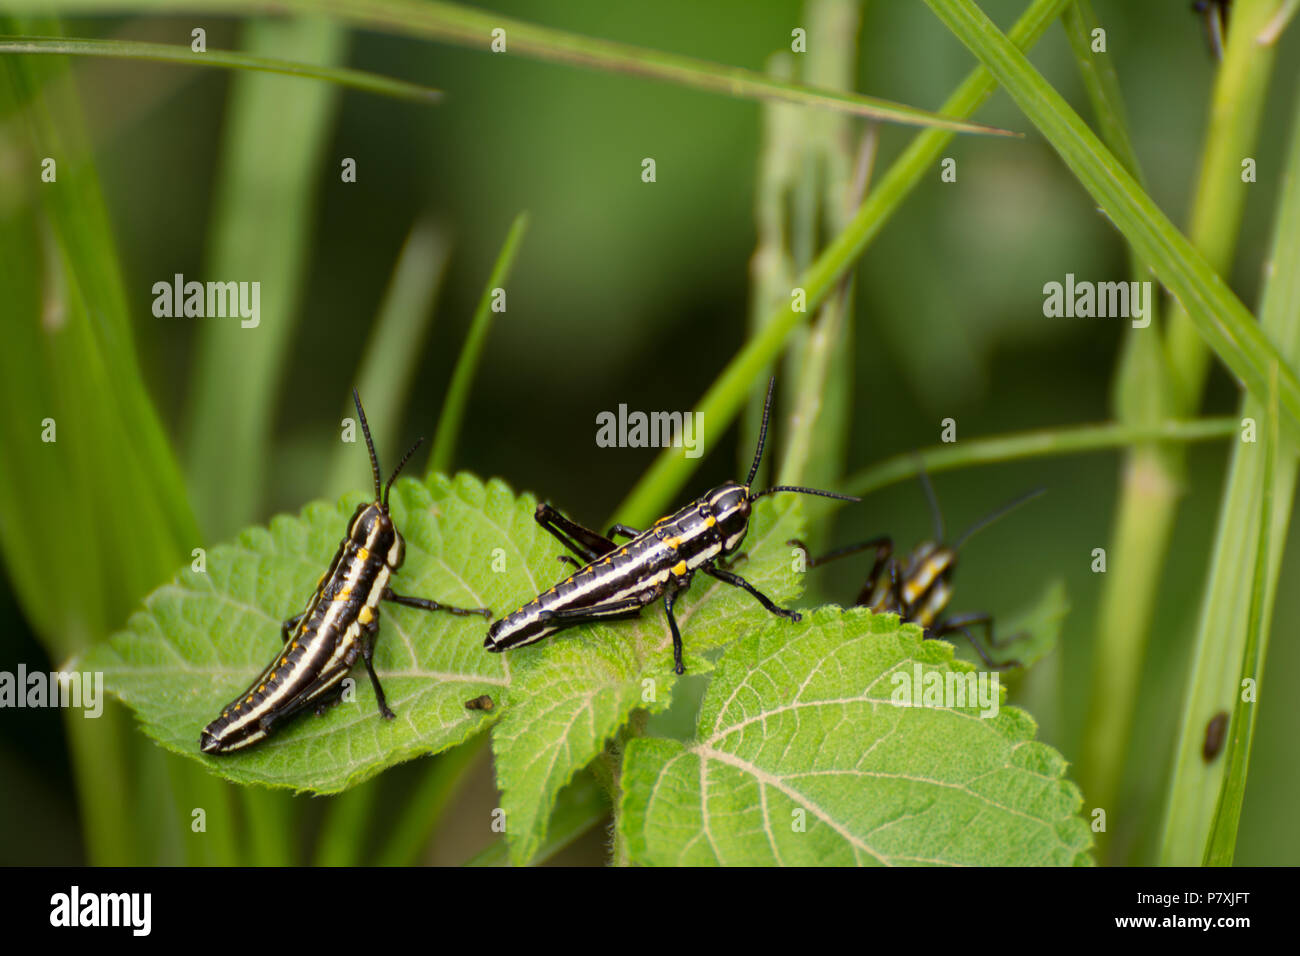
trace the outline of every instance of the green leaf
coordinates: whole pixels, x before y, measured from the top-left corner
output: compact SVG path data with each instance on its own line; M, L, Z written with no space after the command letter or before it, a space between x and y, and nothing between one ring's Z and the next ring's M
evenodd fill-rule
M1077 813L1082 795L1063 775L1067 763L1055 750L1032 739L1037 726L1025 712L1003 706L993 718L981 719L979 707L902 707L893 705L894 673L967 673L974 668L954 659L949 644L922 640L919 628L859 609L822 608L798 624L767 627L736 644L719 664L702 705L696 739L690 743L642 737L629 743L624 763L621 825L633 861L646 864L811 865L839 864L1060 865L1088 863L1089 830Z
M291 721L266 741L243 751L212 757L198 753L198 733L280 649L280 621L300 610L336 548L352 510L365 497L358 491L336 504L311 503L296 517L282 516L206 553L206 572L185 571L149 596L126 630L91 651L82 666L104 672L107 687L133 709L146 732L166 748L199 761L230 781L327 793L341 791L401 761L458 745L491 722L501 720L494 742L515 863L527 862L543 840L555 796L619 729L634 708L663 709L671 699L673 653L665 619L651 607L640 620L574 629L556 638L498 656L482 650L483 621L384 605L374 663L398 720L380 721L364 670L355 670L355 700L337 705L320 718L307 713ZM408 479L393 486L392 513L407 542L406 563L394 578L395 590L466 607L489 606L499 615L513 610L564 575L561 545L532 520L537 501L530 495L516 496L502 483L465 475L432 477L427 486ZM703 576L676 605L691 673L712 667L704 653L765 622L768 615L751 596ZM789 603L799 591L784 541L801 533L796 503L762 501L736 570L777 601ZM466 710L465 700L486 693L498 704L492 711ZM656 702L643 698L646 677L654 679Z
M548 828L547 839L530 861L535 865L543 862L561 851L589 830L610 818L610 806L607 792L590 773L581 773L558 795ZM510 861L506 840L498 838L473 857L466 861L465 866L510 866Z
M341 791L400 761L460 744L500 713L465 709L465 700L485 693L499 700L508 669L502 657L482 651L483 620L384 605L374 662L397 720L381 721L363 668L354 670L355 701L341 703L319 718L307 712L255 747L211 758L197 752L198 733L280 650L280 621L301 609L336 548L361 493L353 493L337 505L313 502L298 517L279 516L269 527L244 530L235 542L208 551L206 574L188 570L150 595L125 632L93 650L82 666L104 672L106 685L135 711L146 732L166 748L198 760L231 781L322 792ZM516 499L505 485L460 474L453 479L437 476L427 487L409 479L394 485L391 502L394 519L407 541L406 563L393 579L396 590L461 606L511 607L536 584L527 567L512 559L506 572L490 572L496 547L513 559L519 526L533 525L530 499Z
M1057 578L1050 581L1034 603L999 621L997 633L1000 640L1023 634L1023 639L1019 639L997 652L997 656L1002 659L1013 657L1025 668L1029 668L1055 648L1070 607L1064 581Z
M547 823L560 789L597 756L638 707L653 713L668 708L676 678L673 670L671 634L660 605L651 605L637 620L571 629L563 635L513 652L509 708L495 729L493 743L512 863L527 864L547 837ZM714 666L704 654L766 624L771 615L750 595L699 573L691 589L678 600L674 610L683 638L686 672L699 675ZM798 577L791 569L791 550L784 542L803 533L799 503L764 500L756 505L749 535L740 549L747 556L733 564L735 571L778 603L788 605L800 592ZM543 587L560 576L559 543L531 520L529 529L517 528L515 541L533 566L539 568L538 581Z

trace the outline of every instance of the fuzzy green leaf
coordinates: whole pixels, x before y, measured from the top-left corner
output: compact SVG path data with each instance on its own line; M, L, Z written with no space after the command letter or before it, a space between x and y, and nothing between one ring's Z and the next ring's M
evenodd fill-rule
M106 686L134 709L145 731L166 748L199 760L230 781L329 793L343 790L398 762L458 745L501 713L465 709L465 700L487 693L499 703L509 670L503 657L483 652L483 619L458 617L386 604L382 608L374 662L397 720L380 720L363 667L354 669L355 700L342 702L319 719L307 711L258 745L225 755L205 756L198 752L198 733L280 650L280 621L301 609L337 547L351 512L362 496L354 492L337 505L313 502L298 517L279 516L266 528L245 529L234 542L209 549L206 574L188 570L150 595L125 631L92 651L81 667L104 671ZM393 579L394 590L466 607L487 606L500 611L536 584L512 543L522 525L533 525L529 500L516 498L505 485L462 474L450 479L437 475L427 487L409 479L394 485L391 502L394 519L407 541L406 562ZM497 547L507 556L503 572L492 571Z
M921 639L919 628L859 609L823 608L796 625L766 627L736 644L719 663L702 706L694 742L639 738L628 744L623 770L622 831L633 861L647 864L810 865L842 864L1031 865L1088 864L1089 830L1078 814L1082 794L1062 776L1067 763L1054 749L1033 740L1036 724L1022 710L1002 707L994 717L981 718L979 707L900 707L892 703L895 673L969 673L971 666L953 659L951 645Z
M494 731L493 743L513 864L527 863L545 840L550 813L561 788L596 757L638 708L654 713L668 707L674 682L671 635L660 604L646 608L638 620L575 628L547 641L515 651L510 690L510 707ZM705 654L765 625L771 617L752 596L701 574L674 607L685 650L684 663L689 674L705 673L714 666ZM749 534L740 550L747 556L732 565L738 573L778 603L788 605L800 592L798 576L792 572L792 550L784 542L803 533L798 502L758 502ZM562 576L556 556L562 552L555 539L533 523L531 529L521 529L515 540L534 566L553 569L543 584Z
M673 681L671 643L664 616L651 607L640 620L575 629L544 642L497 656L482 649L483 621L384 605L374 663L398 720L380 720L363 669L354 670L355 700L343 702L320 718L303 713L254 748L216 757L198 753L198 733L280 649L280 621L300 610L336 548L351 511L363 497L356 492L335 505L312 503L297 517L281 516L207 552L205 573L188 570L150 595L124 631L91 652L81 666L104 672L107 686L135 711L146 732L169 750L190 756L231 781L328 793L345 789L400 761L454 747L489 722L501 720L494 743L514 862L526 862L542 842L555 796L622 726L635 706L660 709L669 703ZM564 575L560 544L533 521L535 498L515 495L502 483L461 474L452 479L434 475L427 486L405 479L393 487L392 513L407 542L406 563L393 580L398 592L507 614ZM768 614L748 595L704 577L677 604L691 673L707 671L712 665L703 654L762 624ZM789 602L798 592L785 540L801 533L794 503L760 502L738 571L778 601ZM463 702L486 692L498 705L491 711L467 710ZM644 698L646 677L654 679L656 702Z
M995 653L999 659L1015 658L1024 668L1029 668L1055 648L1070 608L1064 581L1058 577L1050 581L1032 603L998 621L998 638L1009 643ZM960 635L953 635L953 639L960 640Z

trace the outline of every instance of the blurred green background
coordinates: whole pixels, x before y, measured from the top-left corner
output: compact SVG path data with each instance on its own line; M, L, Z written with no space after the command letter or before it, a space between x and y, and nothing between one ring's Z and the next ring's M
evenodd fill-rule
M446 46L352 32L342 63L443 88L446 100L431 107L330 88L332 107L311 197L308 255L289 364L272 409L273 439L259 521L318 496L345 393L405 237L418 216L431 215L453 250L404 421L389 424L397 435L430 434L478 298L513 216L526 209L532 219L508 285L509 311L495 322L473 390L455 466L538 493L592 525L605 520L653 458L651 450L596 448L595 415L603 409L689 409L746 338L761 111L757 104L646 80ZM1123 325L1115 319L1044 319L1042 283L1063 278L1122 279L1128 274L1124 243L1007 97L996 93L977 120L1029 133L1023 140L960 136L946 153L959 161L955 185L931 175L872 244L857 270L853 420L848 469L939 441L940 419L956 418L959 439L1111 418L1109 392ZM83 59L73 62L121 260L140 361L174 447L182 451L200 319L154 319L151 286L180 272L191 278L258 278L205 275L215 203L248 201L214 192L232 77L222 71ZM1058 647L1012 694L1040 721L1040 737L1078 760L1100 579L1089 571L1092 548L1108 546L1120 455L1109 452L947 472L934 480L951 532L1033 485L1049 493L972 541L957 575L953 609L1009 614L1030 604L1052 578L1064 578L1072 607ZM1161 590L1123 789L1124 819L1111 818L1117 860L1152 862L1158 842L1161 808L1228 448L1216 442L1191 447L1188 481ZM1184 0L1097 0L1150 193L1181 224L1195 173L1214 68L1199 21ZM801 21L802 3L669 0L650 6L567 0L536 4L494 0L490 10L578 32L760 69ZM72 863L85 859L63 722L57 710L0 713L0 863ZM1300 677L1300 649L1289 639L1300 601L1300 567L1286 557L1236 861L1240 864L1300 863L1300 829L1284 824L1300 793L1294 749L1300 718L1284 689ZM972 67L971 57L921 3L865 4L858 90L933 110ZM1231 285L1245 304L1256 306L1293 96L1297 36L1283 38ZM905 547L929 534L930 518L919 484L911 480L838 512L837 542L888 532ZM193 25L205 26L210 48L238 48L242 25L217 17L69 20L67 33L186 43ZM33 636L6 577L0 583L0 669L56 667ZM1083 115L1090 116L1064 34L1053 25L1030 58ZM712 452L690 483L693 490L733 476L750 451L706 431ZM866 572L866 563L842 562L818 581L822 598L847 601ZM455 831L455 806L428 859L456 863L478 844ZM1229 376L1216 367L1202 413L1234 414L1238 392ZM914 132L883 126L876 170L883 169ZM597 830L557 859L599 863L603 835ZM486 760L456 806L494 799ZM1024 4L987 0L981 5L1005 29ZM405 766L383 776L386 792L409 786L415 775ZM358 183L339 182L341 158L357 158ZM657 183L641 182L641 158L657 160ZM315 815L324 801L300 797L295 811ZM258 200L268 222L281 215L273 197Z

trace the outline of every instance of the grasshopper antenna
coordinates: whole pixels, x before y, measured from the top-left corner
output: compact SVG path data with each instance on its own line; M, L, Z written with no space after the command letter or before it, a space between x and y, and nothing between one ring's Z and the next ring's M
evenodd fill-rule
M765 401L757 450L745 485L746 489L751 486L758 471L764 449L775 385L775 377L770 379ZM813 495L859 503L860 498L827 491L797 486L782 485L769 488L761 492L748 494L748 499L751 503L761 497L780 492L789 492Z
M945 529L941 510L933 486L925 469L922 457L918 453L916 457L918 468L918 476L922 484L931 512L935 543L940 544L944 541Z
M356 388L354 386L353 393L354 401L358 414L370 457L374 482L376 502L381 499L381 472L375 449L364 411Z
M759 468L764 449L775 384L775 376L769 380L769 385L765 399L759 437L756 451L748 477L745 483L746 488L751 487Z
M421 436L404 455L396 468L390 477L384 489L383 498L383 505L386 509L388 505L389 492L394 481L412 455L420 446L425 439Z
M951 550L958 551L967 540L976 533L1027 502L1045 493L1046 489L1041 487L1032 490L1016 498L977 521L963 532L955 543L951 545Z

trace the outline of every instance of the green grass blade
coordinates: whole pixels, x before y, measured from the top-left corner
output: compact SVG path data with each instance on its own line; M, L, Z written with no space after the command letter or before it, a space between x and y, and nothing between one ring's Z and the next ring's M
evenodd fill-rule
M292 795L249 787L235 790L243 809L246 833L246 864L256 866L285 867L296 864L295 851L296 830Z
M1252 316L1190 242L1185 238L1088 127L1006 36L969 0L925 0L940 19L990 69L1015 102L1043 134L1144 262L1149 261L1156 276L1183 305L1208 345L1254 396L1267 394L1269 368L1275 361L1281 366L1280 397L1285 424L1291 437L1300 435L1300 382L1262 332Z
M410 866L420 863L422 853L434 834L452 799L487 750L488 738L485 733L433 758L430 766L413 792L408 796L392 830L377 856L375 864L385 866Z
M520 213L514 220L485 287L472 321L468 335L457 361L440 416L428 467L428 475L448 471L451 467L469 393L493 317L494 290L503 286L508 277L519 246L527 229L528 219L527 213Z
M1094 53L1091 48L1093 31L1102 28L1088 0L1073 0L1064 11L1063 22L1083 83L1097 120L1101 138L1135 178L1141 181L1140 167L1129 135L1125 109L1117 75L1110 55Z
M410 393L422 347L434 318L434 305L449 259L449 243L430 220L422 220L413 226L399 256L356 375L355 384L362 399L377 449L390 449L389 456L399 455L401 411ZM364 455L358 457L355 445L339 442L333 452L323 493L327 499L335 498L347 491L370 486L370 473ZM351 396L343 397L345 414L352 414Z
M1245 791L1248 768L1256 721L1258 685L1262 679L1263 649L1267 644L1269 621L1264 615L1265 594L1269 587L1270 540L1274 510L1275 457L1278 442L1276 390L1271 397L1265 440L1258 527L1258 543L1251 586L1247 633L1236 702L1230 725L1233 730L1227 744L1224 779L1204 857L1205 865L1228 866L1232 864ZM1248 679L1256 684L1255 693L1248 702L1244 687Z
M196 532L178 467L141 374L112 231L93 162L59 162L56 182L41 184L31 177L36 203L4 203L6 316L7 345L1 360L6 411L1 441L6 461L24 463L23 469L2 469L0 497L5 513L0 535L26 613L56 659L78 650L119 624L136 599L166 577L195 543ZM5 125L15 138L4 146L24 168L39 169L39 157L88 156L79 100L70 85L54 82L67 71L61 58L5 58L8 92L0 106L17 121ZM56 420L58 442L42 443L40 424L46 416Z
M1257 551L1258 523L1255 519L1263 466L1258 443L1238 442L1233 446L1197 632L1193 660L1188 676L1173 775L1170 782L1160 862L1171 865L1195 865L1201 863L1223 785L1223 761L1206 764L1200 755L1205 725L1219 711L1233 711L1239 691L1238 681L1245 652L1254 555ZM1300 363L1300 272L1292 266L1300 259L1300 109L1293 122L1261 310L1261 326L1292 364ZM1280 544L1270 550L1262 617L1269 621L1277 591L1283 548L1291 517L1298 465L1296 444L1284 435L1278 447L1273 486L1272 539ZM1239 417L1266 421L1268 408L1252 396L1244 397ZM1268 631L1260 633L1260 660L1266 654Z
M315 850L314 865L333 867L356 866L362 864L366 836L379 796L380 780L372 780L328 798L327 809Z
M457 4L417 0L157 0L21 0L11 7L63 13L107 13L163 11L171 15L187 11L229 14L264 14L289 10L306 14L330 16L354 26L488 50L495 30L505 30L506 54L638 76L740 98L771 99L836 110L891 123L984 134L1019 135L1003 130L963 121L941 111L935 113L860 94L814 88L771 78L757 71L716 64L686 56L591 37L521 21L492 12Z
M953 136L944 130L929 130L917 135L867 196L848 225L794 284L807 292L807 312L794 312L788 303L780 307L730 362L696 406L713 435L720 435L736 416L754 382L781 351L790 332L821 305L918 183L930 172ZM638 527L654 520L681 489L702 458L688 459L677 449L664 449L616 511L618 519ZM945 102L942 111L951 116L969 116L992 94L996 83L988 71L981 66L972 72ZM1068 0L1035 0L1011 30L1012 43L1030 48L1058 15Z
M231 51L211 50L197 54L188 46L135 41L29 36L0 36L0 53L57 54L119 58L181 64L190 66L259 71L321 80L370 93L413 101L432 102L442 97L441 90L352 69L301 63Z
M66 656L104 638L142 594L173 571L198 538L177 465L140 371L115 244L75 89L61 81L68 69L64 58L0 57L0 150L20 169L37 170L43 156L59 157L56 181L40 184L34 174L6 182L0 201L0 283L5 291L5 347L0 350L0 394L6 410L0 424L0 549L24 614L58 668L71 669ZM118 865L151 862L147 825L129 781L130 727L114 707L94 721L68 710L64 719L89 862ZM56 32L57 25L4 22L4 32ZM41 442L42 420L55 419L57 441Z
M202 319L188 428L188 478L204 531L212 541L226 537L258 516L264 485L275 399L292 338L308 254L315 189L337 93L334 87L297 83L283 77L243 72L234 78L215 198L216 217L202 278L215 281L261 281L260 325L244 329L239 319ZM345 41L344 31L320 20L248 23L245 45L254 52L265 50L324 63L340 59Z
M921 466L930 474L971 466L1043 457L1050 457L1119 448L1152 441L1191 442L1230 437L1240 430L1240 419L1225 417L1183 421L1171 421L1152 426L1108 423L1052 428L933 446L919 451L894 456L855 474L841 483L844 492L861 496L917 475Z

